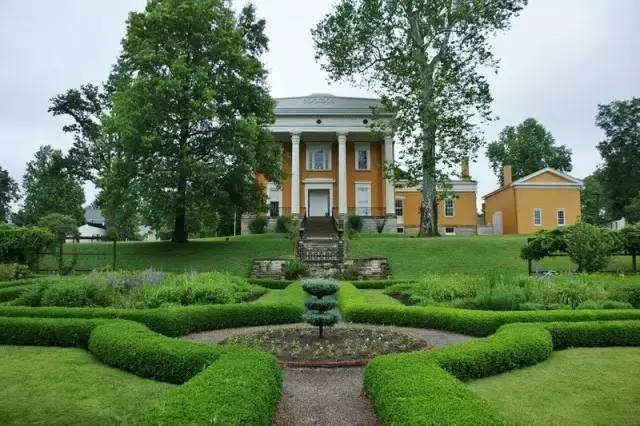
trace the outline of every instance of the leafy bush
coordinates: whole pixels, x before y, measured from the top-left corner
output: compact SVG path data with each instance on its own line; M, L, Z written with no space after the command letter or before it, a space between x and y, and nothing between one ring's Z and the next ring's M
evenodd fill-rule
M279 216L276 223L276 232L281 233L285 233L291 239L295 239L298 235L299 232L298 221L296 218L290 215L285 215L283 216Z
M267 221L266 217L262 216L258 216L249 222L249 229L252 234L262 234L266 232L267 222Z
M293 281L289 280L267 279L257 279L253 278L247 280L250 284L259 286L264 288L271 289L284 289L290 285Z
M0 263L0 282L4 281L19 280L28 278L33 275L27 266L16 263Z
M52 233L59 239L63 240L68 237L73 238L79 236L78 228L78 224L75 219L67 215L56 213L52 213L41 218L38 222L38 226L48 229Z
M578 272L585 272L589 273L599 271L605 268L608 264L611 257L617 248L617 241L610 230L589 224L584 223L580 223L567 228L565 236L566 248L566 252L578 268Z
M588 300L577 305L577 309L632 309L633 307L629 302L623 302L607 300L602 301L600 300Z
M524 291L522 288L516 286L502 285L496 286L486 286L481 288L472 302L475 309L495 310L506 311L513 310L517 310L522 303L525 302L526 298Z
M0 223L0 262L15 262L28 265L30 269L35 270L37 266L41 254L55 245L56 239L55 235L45 228L35 227L21 227Z
M220 304L237 303L252 300L266 293L266 289L248 284L245 280L225 274L215 272L200 274L165 275L154 271L147 271L132 275L111 273L103 274L95 273L89 276L67 277L59 277L55 280L48 280L26 291L11 303L12 305L35 306L83 307L92 306L147 309L177 305Z
M299 260L295 259L286 262L283 269L284 275L287 280L296 280L306 276L310 273L306 264Z
M362 232L363 222L361 217L357 215L352 215L348 217L347 221L348 229L357 232Z
M565 236L567 228L560 228L551 231L543 230L536 233L534 238L523 247L521 251L521 257L526 260L540 260L554 253L562 253L566 251L566 245Z
M640 224L636 224L634 225L628 226L619 231L622 242L626 251L630 253L640 254Z

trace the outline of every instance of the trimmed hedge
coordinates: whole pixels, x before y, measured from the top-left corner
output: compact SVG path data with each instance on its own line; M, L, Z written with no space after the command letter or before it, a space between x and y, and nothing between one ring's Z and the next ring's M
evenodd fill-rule
M416 282L415 280L392 280L386 279L388 280L368 280L350 281L354 286L359 289L383 289L396 284L404 284Z
M271 355L249 349L206 345L169 338L153 332L143 325L134 322L119 320L110 320L19 318L0 317L0 344L79 347L87 349L105 364L131 372L137 375L175 383L186 383L169 394L156 406L145 412L140 413L136 424L203 424L242 425L246 424L270 426L281 395L281 372L276 358Z
M501 327L496 334L490 337L430 351L377 357L369 363L365 371L364 386L383 425L505 424L500 414L464 385L461 381L480 378L535 364L549 357L553 350L584 343L588 346L640 346L640 321L610 321L606 322L590 322L511 324Z
M201 424L232 425L260 425L271 426L281 395L281 372L278 362L273 356L243 348L229 348L213 364L175 391L146 413L141 416L140 424Z
M0 303L10 301L15 299L22 295L26 291L32 288L35 288L39 284L20 284L22 285L11 286L0 288Z
M152 332L148 328L141 324L128 321L109 321L96 327L91 334L88 347L89 351L105 364L133 373L139 376L172 383L181 384L193 377L213 362L219 356L220 350L215 347L183 340L174 339Z
M247 281L251 284L259 286L264 288L271 289L280 290L284 289L288 286L294 282L290 280L263 279L248 279Z
M495 332L501 325L519 322L555 322L559 321L568 322L591 321L630 320L640 320L640 310L634 309L600 310L561 310L539 311L488 311L438 307L426 307L391 305L367 305L363 294L351 284L344 283L338 293L338 299L343 318L352 322L380 324L426 328L430 328L453 331L475 336L487 336Z
M142 323L154 331L169 336L179 336L193 332L233 327L300 322L304 307L290 304L242 303L244 304L208 305L151 309L80 308L0 306L0 316L11 317L68 318L91 318L124 319Z

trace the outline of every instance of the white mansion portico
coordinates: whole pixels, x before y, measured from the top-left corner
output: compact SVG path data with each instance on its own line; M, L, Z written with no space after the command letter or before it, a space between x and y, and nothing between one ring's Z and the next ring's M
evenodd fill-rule
M284 147L283 165L288 176L280 186L270 189L268 196L271 203L278 206L278 214L284 214L316 216L329 215L344 217L349 214L359 214L363 216L393 216L395 212L393 180L384 178L384 164L393 161L393 137L372 131L373 111L380 107L379 99L339 97L328 94L313 94L308 96L276 99L275 120L271 130L276 140L282 142Z

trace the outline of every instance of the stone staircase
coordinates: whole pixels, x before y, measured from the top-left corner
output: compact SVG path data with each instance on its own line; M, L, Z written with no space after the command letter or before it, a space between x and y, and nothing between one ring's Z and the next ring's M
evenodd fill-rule
M344 241L338 238L336 232L332 219L331 217L323 218L307 218L304 222L304 227L303 238L298 241L296 249L296 257L307 265L312 276L325 277L336 276L341 273L343 264L345 257L345 246Z
M336 239L336 233L332 217L307 217L304 223L304 238L309 239Z

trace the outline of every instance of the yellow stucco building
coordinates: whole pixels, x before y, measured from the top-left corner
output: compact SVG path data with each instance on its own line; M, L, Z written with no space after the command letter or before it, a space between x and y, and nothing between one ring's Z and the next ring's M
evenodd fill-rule
M543 229L549 230L577 223L580 219L582 181L551 168L546 168L512 182L512 175L511 166L504 166L504 186L484 196L484 216L486 225L493 225L495 234L532 234Z

